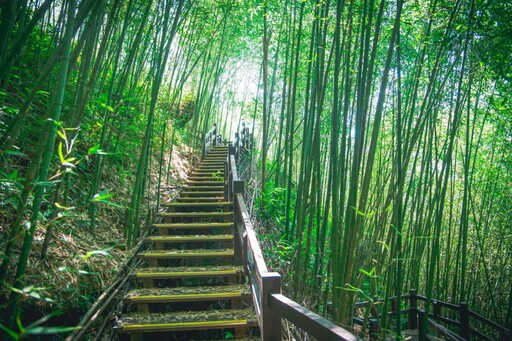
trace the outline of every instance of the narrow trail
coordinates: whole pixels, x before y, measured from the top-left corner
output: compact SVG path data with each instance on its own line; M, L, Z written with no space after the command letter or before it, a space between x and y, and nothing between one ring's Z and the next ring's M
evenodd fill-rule
M257 317L252 306L251 290L244 275L240 260L236 260L234 246L233 204L225 199L224 173L225 161L228 154L228 146L216 146L211 149L205 159L193 170L186 183L186 187L175 201L165 204L167 211L158 215L162 222L155 225L158 235L146 238L145 242L152 246L137 255L146 266L137 268L130 274L131 280L130 290L123 299L123 313L117 321L115 328L123 339L139 340L148 339L171 340L243 338L253 335L259 338Z

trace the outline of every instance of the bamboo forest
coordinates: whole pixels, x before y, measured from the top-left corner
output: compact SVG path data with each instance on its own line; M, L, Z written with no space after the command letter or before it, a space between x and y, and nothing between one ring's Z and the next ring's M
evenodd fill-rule
M512 2L508 0L0 0L0 340L512 340Z

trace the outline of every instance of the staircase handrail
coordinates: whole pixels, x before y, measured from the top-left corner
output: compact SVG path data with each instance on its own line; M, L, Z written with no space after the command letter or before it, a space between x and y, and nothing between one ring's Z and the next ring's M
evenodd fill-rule
M213 126L209 131L205 133L203 140L202 148L201 153L201 159L204 159L205 157L212 147L221 144L222 140L222 135L218 134L217 131L217 125L213 123Z
M229 149L229 154L225 164L226 186L225 199L233 202L236 243L236 253L241 259L244 269L250 280L254 304L260 327L262 340L281 340L281 318L287 320L308 334L320 340L331 340L354 341L360 339L351 333L281 294L281 277L279 273L268 271L258 240L257 234L254 230L243 196L244 182L239 178L235 154L238 149L232 145Z

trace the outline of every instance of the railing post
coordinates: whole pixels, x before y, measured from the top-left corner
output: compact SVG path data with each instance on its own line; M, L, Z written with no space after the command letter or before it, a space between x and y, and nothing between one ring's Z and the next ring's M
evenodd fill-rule
M468 305L466 302L462 302L460 303L459 303L460 325L460 335L463 339L468 340L470 340L470 331L469 316Z
M441 315L441 307L438 301L437 300L433 300L432 302L433 310L434 320L437 320Z
M234 201L233 175L232 173L231 156L235 154L234 153L235 148L231 146L229 146L228 151L228 156L225 165L225 169L224 173L225 175L225 179L227 179L227 186L225 186L225 197L226 201Z
M248 270L247 263L247 241L245 229L241 230L241 227L243 227L243 220L240 209L238 200L236 200L236 193L242 193L244 188L244 182L239 180L235 181L233 179L233 175L231 172L231 167L229 167L230 176L229 177L229 186L228 201L233 202L234 222L234 231L236 243L235 244L235 253L239 259L242 263L244 268L244 272Z
M244 272L248 275L249 275L249 271L248 258L248 243L247 232L244 232L242 237L243 242L242 249L242 261Z
M281 340L281 317L278 312L270 308L269 301L270 294L275 293L280 293L281 277L279 273L275 272L265 272L261 274L261 300L262 326L260 326L262 335L262 341L268 341Z
M238 193L243 193L244 187L244 181L240 180L235 180L237 181L233 181L233 200L235 199L235 195Z
M370 339L371 341L375 340L379 340L380 323L378 319L376 318L370 318L369 321L369 333Z
M238 161L238 156L240 152L240 140L239 133L235 133L235 142L234 146L235 150L235 157Z
M422 341L426 340L426 331L424 327L423 321L425 317L425 312L421 310L418 310L418 317L419 331L418 329L419 340Z
M229 194L233 191L232 184L232 176L230 170L229 159L230 161L229 155L228 157L224 163L224 201L231 201L230 199L231 195Z
M200 155L201 160L204 160L206 157L206 139L207 133L201 133L202 137L201 139L202 143L201 152L201 157Z
M391 311L394 316L398 316L399 314L397 312L397 298L393 298L390 300L391 306Z
M212 141L213 146L216 146L217 144L217 128L215 123L213 126L213 143Z
M416 290L414 289L410 289L409 292L409 303L408 324L408 328L411 329L416 329L418 325L417 314L418 313L417 308L417 303Z

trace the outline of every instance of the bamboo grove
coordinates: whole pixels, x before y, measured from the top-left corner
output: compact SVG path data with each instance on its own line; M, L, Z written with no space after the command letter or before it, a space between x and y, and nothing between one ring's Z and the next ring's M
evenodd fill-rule
M2 292L2 326L17 335L31 334L21 326L29 322L19 312L20 302L47 314L45 321L57 310L82 309L77 302L68 302L73 295L86 302L93 300L111 274L110 268L98 275L88 269L95 261L85 262L97 255L110 256L114 245L134 246L147 231L151 216L150 206L160 197L162 176L155 180L155 173L168 174L172 164L164 157L176 142L198 149L203 128L221 120L222 114L231 108L218 99L230 94L222 85L234 86L230 73L225 72L226 65L237 63L241 50L230 37L237 26L228 20L232 5L228 2L218 4L209 2L109 0L29 1L3 1L0 6L1 154L1 253L0 281ZM60 246L63 233L72 238L101 241L106 249L81 251L81 255L69 245L70 255L52 255L55 232ZM60 266L50 281L42 274L65 262L80 263L80 267ZM88 283L89 287L69 287L70 278L78 278L78 283ZM54 304L47 296L52 294L62 299ZM88 275L95 280L79 279ZM112 242L101 238L117 238Z
M332 318L346 326L351 326L354 301L399 296L412 287L428 297L456 303L467 302L495 320L511 324L511 250L510 135L511 5L495 1L348 1L264 1L258 10L262 17L261 70L262 79L260 203L259 212L263 222L275 227L268 232L284 236L272 247L284 250L291 264L285 267L293 296L326 313L332 301ZM372 307L382 312L390 308L385 304ZM431 309L428 299L425 309Z
M227 140L246 122L254 131L253 206L270 264L285 275L285 288L293 298L345 326L351 326L354 302L399 295L412 288L429 297L456 303L467 301L471 308L509 327L512 319L512 169L511 150L512 3L494 0L223 0L219 1L153 0L24 0L0 2L0 35L1 253L0 280L7 314L13 327L24 287L32 284L34 259L51 256L52 236L67 224L79 229L74 233L92 235L108 229L104 217L119 216L121 242L132 248L144 233L151 217L150 202L158 200L162 177L153 176L167 166L162 160L174 143L200 150L201 136L215 122ZM382 312L389 308L385 304L371 307Z

